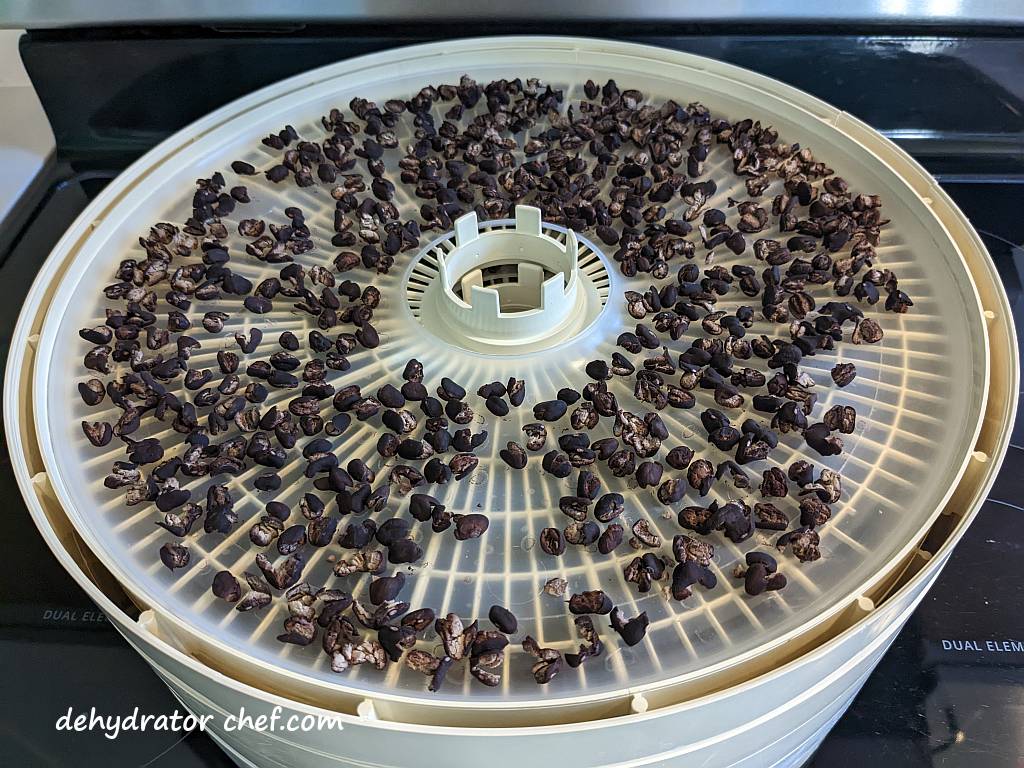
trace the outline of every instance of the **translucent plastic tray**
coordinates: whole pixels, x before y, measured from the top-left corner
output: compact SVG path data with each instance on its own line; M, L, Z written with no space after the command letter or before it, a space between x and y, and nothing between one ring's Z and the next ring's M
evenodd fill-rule
M709 72L698 59L651 48L581 40L524 38L507 41L473 41L380 54L316 71L249 96L175 136L136 165L145 172L89 234L56 294L39 342L34 395L39 439L54 490L86 542L139 599L221 652L290 673L312 693L324 686L382 696L427 697L450 706L521 706L599 698L710 675L814 629L907 556L958 480L973 447L987 393L986 330L974 285L958 253L922 195L844 130L845 115L753 73ZM483 619L491 603L503 603L520 617L520 627L545 645L573 651L578 641L565 603L540 591L547 578L566 577L570 592L603 588L628 616L646 609L652 625L643 644L626 649L601 619L606 654L540 688L533 681L525 655L509 653L501 687L489 690L456 668L439 694L426 693L426 678L395 664L384 674L361 668L334 675L317 643L304 649L277 642L285 606L247 614L236 612L208 592L217 570L255 570L247 531L268 497L245 490L257 468L231 482L240 519L232 534L190 536L191 566L172 574L160 564L156 551L170 537L153 523L160 517L153 505L124 508L121 493L104 490L100 481L122 449L96 450L83 439L80 421L114 417L81 404L74 386L85 379L77 330L102 322L101 291L120 259L141 254L136 241L156 221L184 221L196 179L220 170L234 183L228 165L238 158L264 168L271 159L258 140L290 122L304 138L321 136L320 116L358 96L378 101L411 96L424 85L456 82L464 72L483 83L495 78L536 77L566 91L566 105L581 97L583 81L615 78L621 88L638 88L651 100L701 101L715 113L733 119L751 117L775 125L783 139L809 147L859 191L881 195L890 225L884 229L878 265L895 270L916 304L908 314L874 313L886 333L880 345L840 344L835 354L805 359L803 366L819 383L816 416L837 402L857 406L858 426L840 457L807 456L813 463L842 471L845 495L822 533L822 560L802 565L789 555L779 560L790 584L784 591L750 600L730 573L745 551L770 546L776 535L759 534L738 546L715 534L717 587L678 604L655 591L644 597L622 579L622 568L636 553L624 545L609 558L570 547L560 560L544 555L535 543L541 528L566 524L557 499L574 491L575 475L562 482L540 472L538 455L524 473L508 469L496 454L531 418L527 405L553 397L561 386L583 386L585 362L612 354L616 335L635 324L620 302L623 290L648 287L651 279L627 281L610 262L583 265L609 299L596 323L556 347L518 357L484 356L449 345L418 323L406 292L411 273L429 278L432 267L408 254L388 276L374 279L386 297L374 319L383 341L378 349L352 355L352 370L329 379L376 389L384 377L395 381L410 356L423 360L429 381L448 375L472 392L481 384L515 375L528 381L527 404L501 423L488 415L479 471L465 481L430 490L454 511L487 511L492 524L483 539L461 543L415 524L426 554L402 596L412 603ZM299 206L319 242L329 241L334 203L327 188L269 184L259 176L243 178L253 200L233 215L282 221L285 206ZM671 514L647 492L602 472L605 488L625 494L628 522L645 516L668 542L679 529L674 505ZM662 411L669 430L695 449L705 443L698 413L714 403L705 391L692 411ZM339 456L381 464L374 452L377 428L354 424L336 444ZM260 319L266 335L259 353L276 351L277 333L292 329L301 339L311 326L306 316L283 311ZM742 194L721 147L707 166L720 187L711 206ZM332 547L311 550L304 578L313 584L353 585L330 575ZM281 500L294 504L307 487L298 461L285 469ZM838 360L856 363L858 380L841 391L832 387L828 371ZM221 343L199 330L205 348L191 359L210 365L237 327L228 324ZM784 436L771 460L785 466L804 451L799 436ZM234 257L232 267L255 282L274 271L257 262ZM307 265L334 258L329 246L298 258ZM408 514L394 499L378 519ZM295 393L274 391L265 405L288 401ZM754 261L720 253L716 264ZM229 225L231 252L240 253L241 241ZM729 492L721 481L702 504ZM738 294L720 301L721 310L741 304ZM750 465L755 495L761 463ZM415 205L398 186L398 205ZM710 448L704 452L716 463L727 457ZM762 322L752 333L781 331ZM205 482L194 485L194 496L205 496ZM620 403L630 401L620 381ZM813 295L826 301L827 285Z

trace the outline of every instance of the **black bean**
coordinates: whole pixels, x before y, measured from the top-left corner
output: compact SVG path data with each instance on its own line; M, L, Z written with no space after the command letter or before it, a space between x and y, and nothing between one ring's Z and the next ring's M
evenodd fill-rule
M613 606L611 599L601 590L593 590L571 595L569 602L569 609L572 614L607 614L612 610Z
M379 388L376 395L377 399L386 407L395 409L402 408L405 404L405 398L399 390L390 384L386 384Z
M450 399L445 403L444 412L447 417L457 424L467 424L471 422L475 415L473 411L468 404L462 401L454 399Z
M585 367L585 371L590 378L595 380L602 381L611 378L611 374L608 363L603 360L595 360L588 363Z
M435 498L426 494L417 493L412 495L410 499L410 512L415 519L424 522L430 519L435 508L442 506L439 501Z
M454 515L453 518L455 525L455 538L460 541L478 538L486 531L489 525L489 519L484 515L477 513L473 513L465 515Z
M505 385L496 381L480 386L477 391L477 395L486 399L492 397L501 398L505 396L507 389Z
M575 520L580 521L586 519L589 511L590 500L584 497L572 496L562 496L559 501L559 507L562 513Z
M531 451L537 451L542 449L545 445L547 434L547 429L543 424L537 423L524 425L523 430L527 438L526 448Z
M501 417L507 416L509 412L509 406L501 397L495 396L489 396L485 402L486 406L490 412L496 416Z
M442 377L440 386L437 389L437 396L443 400L463 400L466 395L466 390L462 387L447 377Z
M657 486L661 481L663 470L662 465L658 462L644 461L636 469L635 476L639 487L644 488Z
M480 460L474 455L470 453L459 453L450 460L448 465L455 479L460 480L467 476L475 470Z
M662 482L658 488L657 495L658 499L664 504L669 505L679 502L685 494L686 489L684 484L679 478L670 478Z
M424 477L429 483L436 484L446 484L452 477L453 473L449 466L435 456L427 462L424 467Z
M395 564L413 563L421 559L423 553L421 547L414 541L410 539L400 539L388 548L388 562Z
M539 544L541 548L546 554L554 556L559 556L565 552L565 543L563 539L562 534L557 528L550 527L542 530L539 536Z
M831 430L835 430L845 434L852 434L856 426L856 410L851 406L835 405L828 409L822 416L822 422Z
M647 613L643 612L632 619L624 620L618 608L613 608L610 616L611 626L619 635L627 646L634 646L641 642L645 636L649 623Z
M592 521L576 521L571 523L564 529L563 534L564 538L567 543L579 546L588 546L596 542L601 533L600 527Z
M307 524L306 531L308 543L316 547L323 547L328 545L333 538L338 522L337 518L331 517L326 515L312 520Z
M505 392L512 407L517 407L521 406L524 400L526 390L525 385L525 381L513 377L509 379L504 388Z
M395 600L399 595L405 584L405 577L403 573L399 571L393 576L385 576L372 580L368 592L370 601L373 605L378 606L386 602Z
M560 400L552 400L539 403L533 407L533 415L537 420L551 422L556 421L566 414L567 408L567 404Z
M789 525L788 517L780 510L772 504L766 502L754 504L754 513L757 521L755 526L759 529L768 530L786 530Z
M84 421L82 423L83 431L91 444L97 447L103 447L110 443L113 436L113 430L110 424L106 422L96 422L92 423Z
M186 546L176 543L166 543L159 549L159 556L162 563L170 570L174 570L185 567L190 563L190 553Z
M186 489L176 489L162 492L156 499L156 505L159 510L163 512L168 512L181 506L187 503L191 496L191 492Z
M294 525L284 530L277 540L277 547L280 554L285 555L290 555L306 544L306 529L304 525Z
M241 588L237 579L229 571L223 570L216 573L211 586L212 593L217 597L231 603L237 602L241 596Z
M84 382L78 383L78 390L82 399L87 405L94 406L100 403L104 398L106 390L102 381L96 378L92 378Z
M388 458L394 457L398 454L401 441L397 436L391 433L386 433L381 435L378 439L376 447L377 453L383 457Z
M79 332L80 337L94 345L100 346L108 344L112 340L113 332L106 326L98 326L94 328L82 328Z
M852 363L839 363L831 369L831 377L837 386L844 387L852 383L856 376L856 366Z
M665 460L670 467L680 470L688 467L692 460L694 455L693 451L688 446L678 446L671 449L667 454Z
M433 455L433 448L423 440L406 439L400 441L397 448L397 455L401 458L407 460L419 460L426 459Z
M619 517L624 511L624 499L622 495L617 493L608 493L601 496L597 501L595 507L595 518L602 523L607 523Z
M577 496L591 500L595 499L600 491L601 483L598 477L593 473L587 470L581 470L578 476L577 483Z
M88 369L106 374L110 373L109 359L111 350L106 346L96 346L87 353L84 358L84 366Z
M763 478L760 488L761 495L766 498L771 497L781 498L788 495L788 485L786 475L782 470L776 467L772 467L763 471Z
M279 489L282 482L280 476L275 473L268 473L257 476L253 482L254 486L259 490L264 491L274 491Z
M572 405L579 401L581 397L580 393L574 389L570 388L561 388L557 394L557 399L560 400L568 405Z
M362 326L355 332L355 336L358 342L366 349L372 349L378 347L380 343L380 338L375 328L368 322L364 322Z
M624 537L624 530L620 524L613 523L604 530L598 539L597 546L600 553L604 555L610 554L613 551L621 544Z
M375 535L378 542L385 547L389 547L397 540L408 537L410 530L410 525L407 520L400 518L391 518L378 525Z
M518 626L517 620L513 613L501 606L497 605L492 605L488 612L489 619L500 631L508 635L516 633Z
M617 345L634 354L639 353L643 348L637 336L633 333L625 332L617 338Z
M568 457L563 453L557 450L553 450L544 455L542 462L542 468L557 478L564 478L571 474L573 467Z
M817 423L807 427L804 431L804 438L809 446L821 455L826 456L837 455L842 452L843 445L841 439L831 435L829 427L824 423Z
M515 442L510 441L506 444L506 448L500 451L499 455L505 463L514 469L522 469L526 466L528 459L528 455L521 445Z

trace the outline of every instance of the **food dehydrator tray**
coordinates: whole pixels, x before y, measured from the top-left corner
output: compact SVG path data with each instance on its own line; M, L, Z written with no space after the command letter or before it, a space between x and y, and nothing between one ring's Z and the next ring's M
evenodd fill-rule
M169 140L127 173L118 202L78 235L76 256L59 286L40 336L34 386L36 426L51 485L85 542L138 600L219 652L290 674L311 691L324 687L400 699L423 699L453 707L528 707L583 699L595 700L709 676L815 630L905 563L954 487L974 449L988 388L985 319L970 274L930 204L928 182L901 179L875 154L883 140L840 113L760 77L709 72L696 60L659 51L564 39L522 39L494 44L454 43L442 57L413 50L334 75L329 68L279 84L236 103ZM160 564L155 551L167 537L156 527L153 507L123 509L120 497L97 487L112 457L95 450L82 439L79 421L104 416L83 406L73 393L81 374L77 329L99 324L94 298L139 237L156 221L184 221L194 181L239 159L267 166L259 138L291 122L301 135L313 136L321 115L359 95L377 100L411 95L426 83L456 82L464 72L483 82L498 77L537 77L567 90L566 103L579 97L582 81L614 79L651 97L700 102L731 119L750 117L771 122L785 139L809 146L859 191L881 194L890 226L884 229L879 264L895 270L916 304L906 315L877 312L886 337L875 346L839 345L836 356L812 358L803 365L821 385L817 415L836 402L857 405L861 428L848 438L844 455L813 463L843 470L845 493L834 519L823 532L821 561L800 565L791 556L780 559L790 585L780 593L749 599L737 587L731 568L755 543L762 550L776 537L760 534L737 547L716 536L718 587L676 604L657 592L640 598L620 577L632 550L604 558L572 550L556 561L535 547L540 527L564 524L556 502L575 483L540 475L535 455L528 471L516 474L495 456L529 418L527 410L498 425L491 416L479 471L466 482L448 486L445 503L469 511L485 507L492 521L484 538L469 542L424 535L425 559L411 581L411 601L482 619L491 603L505 603L542 645L571 649L578 640L563 602L540 592L544 582L555 575L568 579L570 592L602 587L629 616L646 609L652 621L647 640L633 649L621 649L609 629L606 655L539 688L534 684L525 657L510 653L503 684L493 691L454 674L439 694L427 694L423 677L395 665L385 676L362 668L335 675L317 646L302 650L276 642L284 606L253 615L232 612L209 595L209 581L219 569L252 570L245 515L228 539L211 536L194 542L190 569L170 574ZM528 381L528 403L551 398L560 386L582 386L586 361L610 355L617 334L633 323L622 311L622 291L651 283L649 279L628 280L604 257L586 255L582 270L606 304L586 330L541 351L517 356L482 354L449 344L420 323L408 290L410 274L431 276L430 254L416 255L376 282L386 298L379 314L380 348L354 357L344 382L371 385L386 371L395 378L409 356L423 360L429 380L446 374L470 389L514 374ZM329 234L333 201L323 188L313 192L255 179L246 179L253 199L243 215L281 219L284 206L300 206L311 226ZM680 528L648 491L623 490L633 520L643 512L668 541ZM662 411L670 430L699 436L684 441L696 449L703 440L697 415L711 400L705 395L694 411ZM373 440L354 428L338 443L347 458L373 456ZM856 362L859 378L842 391L828 386L828 369L839 360ZM318 550L305 573L311 584L328 582L327 550ZM304 317L275 316L265 346L282 330L309 327ZM742 185L729 173L711 204L721 204ZM803 446L790 435L776 459L788 463ZM238 507L255 515L266 499L250 497ZM720 153L711 172L723 183L727 169ZM250 262L253 282L272 271ZM752 260L745 257L718 257L721 265Z

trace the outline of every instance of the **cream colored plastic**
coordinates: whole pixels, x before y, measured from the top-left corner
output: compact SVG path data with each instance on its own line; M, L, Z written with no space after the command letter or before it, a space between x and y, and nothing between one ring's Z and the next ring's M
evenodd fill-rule
M574 39L518 39L496 43L447 43L440 58L429 47L367 57L282 83L201 121L118 179L72 232L83 236L54 301L65 311L52 313L40 335L35 418L53 492L73 517L81 536L136 598L154 610L166 632L191 651L232 669L259 666L278 689L307 700L347 702L370 696L397 706L419 707L418 719L455 722L486 709L495 720L544 721L551 706L582 719L628 708L631 693L678 695L710 690L774 659L783 648L805 647L844 616L860 595L875 595L913 555L920 532L931 522L970 459L988 389L989 364L978 348L986 332L978 297L960 256L925 198L896 174L870 151L882 138L837 130L842 116L762 77L659 50ZM64 390L80 372L57 343L91 321L89 304L70 297L96 294L110 262L134 244L140 222L179 218L166 190L184 189L220 157L222 163L252 149L273 124L294 120L301 131L329 107L356 92L381 99L467 72L481 79L506 74L511 60L522 74L578 84L583 74L613 76L660 98L669 93L701 99L724 115L755 113L837 166L854 186L882 194L896 234L879 249L882 263L895 269L918 304L909 315L883 317L888 336L880 348L843 346L841 359L857 361L859 380L842 392L822 391L821 411L837 402L854 402L862 414L860 431L849 438L845 456L821 463L843 471L847 501L825 531L822 562L790 567L787 590L753 602L725 585L747 549L771 543L762 536L739 546L717 541L718 589L677 605L656 594L640 596L620 579L629 551L610 559L573 552L556 562L533 551L538 530L561 517L553 508L569 486L539 473L507 471L495 452L520 434L516 422L489 424L491 454L471 482L450 490L449 507L497 510L485 540L458 544L436 537L429 541L426 566L417 569L412 599L480 618L492 602L502 602L527 616L544 643L568 649L577 641L562 606L544 597L538 587L553 575L568 577L571 590L604 587L629 615L647 609L652 624L645 644L606 655L604 662L538 690L524 665L507 664L502 687L489 691L455 675L438 697L425 693L422 677L398 668L382 680L360 669L341 677L330 673L317 649L283 648L276 640L281 612L245 617L226 612L208 594L209 577L216 569L247 567L244 525L230 537L192 540L194 567L171 577L153 556L162 539L147 509L126 514L117 497L97 488L97 470L111 459L77 439L80 404ZM645 286L627 282L593 253L578 268L585 284L597 286L603 273L608 301L593 321L564 343L523 354L501 356L460 347L431 332L423 304L391 307L378 326L392 353L378 355L353 374L370 387L411 355L443 367L443 372L473 387L490 380L525 375L533 401L553 397L560 387L577 383L586 360L608 356L627 318L620 298L624 289ZM666 541L679 530L673 519L660 517L647 492L623 485L631 520L644 513ZM386 296L395 297L416 273L429 283L431 264L424 258L380 281ZM343 455L373 459L373 441L366 427L338 446ZM273 208L297 201L287 189L253 183L254 198ZM664 413L670 432L698 432L697 412ZM312 582L331 579L327 551L319 551L306 569ZM233 487L250 515L263 505L240 477ZM775 459L781 466L802 454L799 438L791 434ZM810 374L826 385L833 357L808 360ZM276 327L302 329L302 319L281 317ZM723 205L730 189L722 184L714 203Z
M427 248L436 251L440 278L435 306L448 322L442 331L453 344L468 344L474 348L502 352L505 347L532 344L552 336L560 340L565 327L580 309L577 299L579 292L578 242L575 233L568 231L563 243L543 233L541 213L535 206L516 206L514 227L480 230L476 212L467 213L455 222L454 247L446 251L434 242ZM515 271L500 284L485 285L485 271L501 267Z
M842 707L851 690L876 661L884 646L871 641L891 637L935 576L987 492L1003 455L1016 402L1018 362L1006 298L980 241L945 195L901 152L853 120L830 115L851 137L866 144L918 190L931 189L927 198L937 232L949 240L967 266L987 314L989 335L984 346L993 381L980 432L969 453L985 453L989 461L970 461L943 506L950 513L939 517L928 540L935 548L930 558L916 555L925 530L906 545L906 554L893 560L892 568L874 575L849 602L838 601L820 621L769 649L772 655L740 655L706 678L703 699L698 685L665 685L643 693L647 711L625 717L638 691L623 689L620 708L613 699L537 709L531 717L487 717L488 707L476 707L472 725L509 725L531 720L544 724L531 728L442 728L412 723L452 722L445 706L424 707L397 697L373 696L377 720L352 718L347 734L324 742L306 739L302 743L325 754L344 754L351 765L427 765L443 756L470 764L485 757L500 766L537 758L582 765L657 764L640 758L649 745L675 744L656 759L673 759L697 744L707 765L730 765L728 752L719 752L712 734L724 730L743 755L776 748L772 761L804 753L807 738L816 738L813 716ZM46 539L59 558L173 686L175 678L226 710L242 701L276 703L284 701L217 673L222 664L236 669L237 679L276 689L276 678L204 638L172 639L208 663L203 665L164 641L164 623L179 633L183 626L174 617L155 614L145 630L122 613L85 576L68 552L74 553L101 584L109 577L76 539L46 477L31 412L35 347L40 327L54 297L54 288L90 231L87 224L71 230L48 260L27 301L11 348L4 413L19 483ZM725 65L654 49L582 41L517 39L484 44L491 51L497 45L592 46L618 56L664 57L666 61L760 85L821 115L829 109L792 89ZM772 702L793 700L803 671L822 684L823 699L808 709L777 707ZM96 219L138 180L146 168L137 166L86 212ZM236 745L242 754L270 765L273 753L257 739ZM310 688L294 691L295 699L323 703L331 699L323 689ZM331 705L353 714L365 697L353 697L350 704L340 691ZM842 670L850 663L861 671L842 681L824 675L825 670ZM794 741L772 747L767 736L795 732ZM216 114L196 126L198 136L219 120ZM380 728L388 732L388 755L380 754ZM761 718L746 715L760 701L768 709ZM751 719L762 725L752 736L743 725ZM172 150L174 140L156 149L156 158ZM874 597L875 611L864 611L866 595ZM408 745L408 764L394 759ZM881 584L898 590L886 600ZM299 711L310 711L306 705L283 703Z

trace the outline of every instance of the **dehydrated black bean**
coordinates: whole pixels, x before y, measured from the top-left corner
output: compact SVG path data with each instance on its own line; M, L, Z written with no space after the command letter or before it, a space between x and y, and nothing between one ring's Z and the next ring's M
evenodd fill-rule
M822 417L822 421L829 430L835 430L845 434L852 434L856 426L856 410L851 406L835 405L827 410Z
M828 425L820 422L809 426L804 431L804 436L805 440L809 446L821 455L826 456L836 455L842 452L843 446L841 439L832 435Z
M499 456L506 464L514 469L522 469L526 466L528 459L526 451L517 442L509 441L504 449L499 452Z
M293 525L283 531L277 539L277 547L280 554L285 555L289 555L295 552L305 545L306 541L306 529L304 525Z
M106 391L103 382L95 377L86 381L78 384L78 390L82 399L87 405L94 406L100 403L104 398Z
M713 502L708 509L710 515L707 520L707 526L711 529L724 531L727 538L736 543L742 542L754 534L754 525L751 511L743 501L731 501L723 505Z
M676 446L669 451L666 455L665 460L668 465L674 469L680 470L685 469L689 466L695 453L688 446Z
M407 538L396 541L388 549L388 562L395 564L413 563L421 559L423 552L421 547L417 542Z
M602 615L607 614L612 610L613 606L611 599L601 590L592 590L572 595L568 603L570 612L574 614L595 614Z
M579 401L581 396L579 392L571 388L561 388L557 394L557 399L560 400L568 405L572 405Z
M624 536L624 530L622 526L616 523L612 523L603 531L598 539L597 546L600 553L604 555L610 554L613 551L622 543Z
M573 466L568 457L563 453L554 449L545 454L542 461L543 469L558 478L562 478L567 477L572 472Z
M375 579L371 581L368 592L370 601L373 605L378 606L386 602L395 600L405 585L405 575L401 572L396 572L394 576L386 576Z
M649 552L641 556L635 557L624 569L623 575L626 581L637 584L638 590L642 593L650 592L654 582L660 580L664 576L665 568L663 560L653 553Z
M710 569L693 560L687 560L676 565L672 575L671 593L674 599L682 601L692 596L692 586L699 584L707 589L713 589L717 584L717 578Z
M402 408L405 404L405 398L399 390L390 384L385 384L377 390L376 397L379 402L387 408L396 409Z
M784 497L788 495L788 485L786 475L782 470L776 467L772 467L763 471L763 478L760 487L760 492L763 497Z
M600 527L592 521L585 521L581 522L572 522L564 529L563 534L564 538L567 543L579 546L588 546L596 542L601 533Z
M852 363L839 363L831 369L831 377L837 386L844 387L852 383L856 376L856 366Z
M788 517L773 504L765 502L754 504L754 512L756 519L756 528L766 530L784 530L788 527L789 523Z
M567 409L567 405L564 401L558 400L552 400L539 403L533 407L533 415L537 420L551 422L556 421L566 414Z
M231 603L237 602L241 596L241 588L237 579L229 571L223 570L217 573L213 580L211 588L212 593L217 597Z
M163 544L159 551L160 560L169 570L173 570L185 567L190 563L190 553L186 546L172 542Z
M554 556L559 556L565 552L565 544L561 532L557 528L549 527L542 530L538 539L540 547L546 554Z
M641 642L645 636L649 624L649 620L646 611L631 619L625 620L618 608L613 608L610 617L611 626L619 635L627 646L634 646Z
M462 515L454 515L453 518L455 527L454 532L455 538L460 541L478 538L485 532L489 526L489 519L484 515L477 513Z
M512 407L520 407L524 401L526 392L526 384L524 380L513 377L508 380L506 385L506 389L508 400Z
M437 396L443 400L463 400L466 395L466 390L449 378L443 376L440 385L437 389Z
M588 515L590 506L590 501L587 497L571 496L562 496L559 501L559 507L562 513L575 520L580 521L585 520Z
M82 428L84 433L92 445L98 447L102 447L110 443L113 436L113 429L109 423L105 422L91 422L83 421Z
M486 399L485 404L489 411L496 416L501 417L507 416L509 412L509 407L505 400L498 396L491 396Z
M506 634L513 634L517 631L518 625L517 619L512 612L501 606L497 605L492 605L488 614L489 620L502 632Z
M647 520L642 519L635 522L632 527L633 538L630 543L635 548L640 548L644 546L652 548L658 548L661 544L661 538L651 527Z

